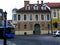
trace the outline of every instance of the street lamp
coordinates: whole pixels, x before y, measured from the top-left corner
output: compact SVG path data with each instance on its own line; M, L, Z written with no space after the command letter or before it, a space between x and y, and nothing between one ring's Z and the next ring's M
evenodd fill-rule
M4 34L5 32L4 37L4 45L8 45L5 43L7 42L6 35L6 21L7 17L6 19L7 15L7 12L6 11L2 14L4 14L4 28L5 26Z

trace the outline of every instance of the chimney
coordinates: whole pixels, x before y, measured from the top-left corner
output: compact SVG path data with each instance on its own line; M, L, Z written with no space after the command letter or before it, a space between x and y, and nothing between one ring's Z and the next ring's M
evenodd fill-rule
M43 0L41 0L41 5L43 5Z
M37 2L37 4L39 4L39 0Z
M28 3L29 5L29 0L24 0L24 5L25 7Z

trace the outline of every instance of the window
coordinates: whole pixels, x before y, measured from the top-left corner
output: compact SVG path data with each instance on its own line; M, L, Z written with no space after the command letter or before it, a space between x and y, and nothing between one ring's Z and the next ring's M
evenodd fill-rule
M26 20L26 14L24 14L24 20Z
M30 29L32 30L33 29L33 25L31 23L30 25Z
M30 14L30 20L32 20L32 14Z
M30 6L28 4L26 7L26 10L30 10Z
M38 10L38 6L36 4L34 7L34 10Z
M54 10L53 15L54 13L54 17L56 17L56 12Z
M18 20L20 20L20 15L18 15Z
M38 20L38 15L36 15L36 20Z
M42 13L41 18L41 20L44 20L44 15Z
M26 23L24 26L24 29L28 28L27 27Z
M43 6L43 10L46 10L46 6Z
M13 15L14 19L15 21L16 19L16 14Z
M47 16L47 20L50 20L50 17L48 13Z
M52 28L51 27L50 23L49 25L48 23L48 29Z
M41 10L46 10L46 4L45 4L41 7L43 9Z
M18 24L18 29L20 29L20 24Z
M41 28L43 29L44 28L44 24L41 24Z

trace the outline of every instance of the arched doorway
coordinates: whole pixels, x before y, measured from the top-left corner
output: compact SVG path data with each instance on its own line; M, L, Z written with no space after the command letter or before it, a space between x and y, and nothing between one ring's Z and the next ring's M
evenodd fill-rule
M40 33L40 25L39 24L35 24L34 27L34 34L39 35Z

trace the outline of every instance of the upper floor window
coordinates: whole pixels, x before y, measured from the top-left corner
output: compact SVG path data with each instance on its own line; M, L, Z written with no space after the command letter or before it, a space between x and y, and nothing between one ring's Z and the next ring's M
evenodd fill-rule
M24 26L24 29L28 28L27 27L26 23Z
M56 12L54 10L53 14L55 18L56 16Z
M44 20L44 15L42 13L41 18L41 20Z
M24 14L24 20L26 20L26 14Z
M18 20L20 20L20 15L18 15Z
M26 7L26 10L30 10L30 6L28 4Z
M34 7L34 10L38 10L38 6L36 4Z
M46 10L46 4L45 4L41 7L43 9L41 10Z
M47 14L47 20L50 20L50 16L51 15Z
M13 15L14 20L18 19L16 18L16 14Z
M30 14L30 20L32 20L32 14Z
M38 20L38 15L35 16L36 20Z

